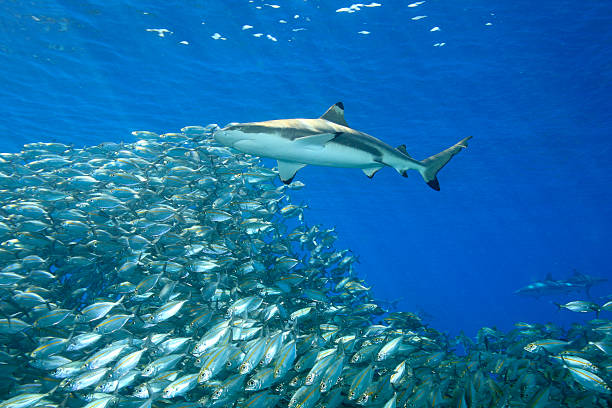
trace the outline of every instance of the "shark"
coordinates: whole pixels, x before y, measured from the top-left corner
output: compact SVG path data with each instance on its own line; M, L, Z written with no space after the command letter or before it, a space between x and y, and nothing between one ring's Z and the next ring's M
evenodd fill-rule
M548 273L546 277L543 281L539 281L533 282L513 292L519 295L536 297L561 294L567 294L584 290L587 296L591 298L590 289L595 285L607 282L607 279L584 274L574 270L574 274L570 278L562 280L557 280L553 279L552 274Z
M471 136L465 137L454 145L438 153L423 160L416 160L409 155L405 145L394 147L370 135L350 127L344 117L344 106L341 101L330 107L321 117L312 119L282 119L245 123L232 123L214 132L213 137L221 144L247 154L277 160L280 179L286 184L290 184L299 170L307 165L311 165L361 169L371 179L381 168L390 167L406 178L409 170L419 171L427 185L438 192L441 188L436 175L453 157L466 147Z

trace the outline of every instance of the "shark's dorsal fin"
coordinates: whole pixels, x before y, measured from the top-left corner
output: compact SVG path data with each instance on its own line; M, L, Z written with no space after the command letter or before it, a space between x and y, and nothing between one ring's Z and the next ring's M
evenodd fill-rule
M545 280L548 281L553 281L552 274L549 272L546 276Z
M411 158L411 156L407 153L406 149L406 145L404 144L401 145L396 148L396 149L405 155Z
M345 120L344 115L344 107L342 102L338 102L331 106L320 118L346 127L350 127Z
M278 169L280 178L283 183L287 184L291 183L297 171L307 165L302 163L289 162L278 160Z

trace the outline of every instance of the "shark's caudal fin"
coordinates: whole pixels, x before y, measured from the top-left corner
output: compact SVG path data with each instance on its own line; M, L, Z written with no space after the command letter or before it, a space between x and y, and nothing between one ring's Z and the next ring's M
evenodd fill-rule
M448 163L454 155L458 154L462 149L467 147L467 141L472 138L472 136L468 136L449 148L439 153L424 159L421 163L424 167L419 170L426 183L434 190L439 191L440 189L439 183L436 176L437 176L438 171Z

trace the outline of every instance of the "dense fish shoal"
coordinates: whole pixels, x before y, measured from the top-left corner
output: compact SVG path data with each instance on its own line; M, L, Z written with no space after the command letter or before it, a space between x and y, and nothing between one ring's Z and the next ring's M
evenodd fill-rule
M463 335L453 338L424 324L417 314L385 309L354 271L355 254L335 248L335 230L306 223L303 206L291 204L289 193L304 184L277 185L277 172L260 166L258 159L218 145L211 136L217 125L183 127L180 133L134 132L135 143L108 143L82 148L56 143L26 144L21 152L0 154L0 408L59 407L111 408L186 407L464 407L606 407L612 402L610 389L612 325L604 316L566 330L550 325L519 323L508 333L484 327L474 339Z

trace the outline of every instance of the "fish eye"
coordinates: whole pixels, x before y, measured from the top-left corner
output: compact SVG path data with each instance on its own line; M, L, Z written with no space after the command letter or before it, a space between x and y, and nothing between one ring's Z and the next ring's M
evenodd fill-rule
M255 385L255 381L253 380L249 380L247 384L247 385L251 387Z

